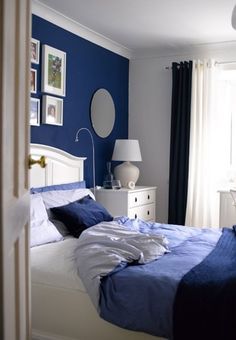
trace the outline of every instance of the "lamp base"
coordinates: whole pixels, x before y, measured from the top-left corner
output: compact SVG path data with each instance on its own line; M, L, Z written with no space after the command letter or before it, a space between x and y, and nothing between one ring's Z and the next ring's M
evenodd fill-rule
M120 180L122 188L123 187L129 187L129 182L133 182L135 184L137 181L139 177L139 171L138 167L127 161L119 165L114 168L114 174L116 179L119 180Z

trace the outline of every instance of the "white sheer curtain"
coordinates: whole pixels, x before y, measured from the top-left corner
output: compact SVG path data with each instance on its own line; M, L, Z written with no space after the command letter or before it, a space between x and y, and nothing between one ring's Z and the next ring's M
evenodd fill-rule
M213 60L203 61L193 61L192 88L191 118L190 137L189 173L188 188L188 194L185 224L189 226L218 226L219 222L219 199L217 191L219 190L219 181L222 175L224 165L224 161L227 156L224 141L226 137L227 129L223 126L227 123L227 119L222 119L224 114L221 106L223 93L220 93L217 79L220 71Z

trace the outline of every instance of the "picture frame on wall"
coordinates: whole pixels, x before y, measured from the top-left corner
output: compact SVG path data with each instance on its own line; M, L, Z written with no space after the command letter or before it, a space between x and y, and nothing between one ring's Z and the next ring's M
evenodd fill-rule
M31 39L31 63L38 64L39 64L40 52L40 41L36 39L32 38Z
M30 98L30 125L35 126L39 126L40 124L40 99L34 98Z
M43 45L42 50L42 83L41 88L42 92L44 92L60 96L65 96L66 92L66 53L62 51L47 45Z
M62 126L63 124L63 99L56 97L45 95L43 97L43 104L42 119L42 123L47 124Z
M32 93L36 94L37 92L37 70L32 68L31 69L30 83L31 93Z

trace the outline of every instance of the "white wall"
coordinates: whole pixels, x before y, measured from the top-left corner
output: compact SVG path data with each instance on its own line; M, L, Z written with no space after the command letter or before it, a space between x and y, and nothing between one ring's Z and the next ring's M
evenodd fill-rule
M208 45L183 52L183 50L175 55L164 57L155 57L130 60L129 108L129 138L134 139L139 139L143 161L137 164L140 170L140 177L137 184L157 186L157 221L163 222L167 222L168 216L168 195L169 165L170 132L171 110L172 75L170 70L165 69L166 66L170 66L173 61L179 61L209 58L213 58L217 61L236 61L236 42L224 44Z

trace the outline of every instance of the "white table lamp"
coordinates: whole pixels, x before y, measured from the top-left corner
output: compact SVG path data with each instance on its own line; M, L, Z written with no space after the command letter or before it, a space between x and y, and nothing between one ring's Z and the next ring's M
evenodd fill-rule
M112 159L114 161L123 161L125 162L115 167L114 172L115 178L121 182L122 187L130 187L128 188L134 187L139 177L139 171L138 167L132 164L131 161L142 161L142 159L138 140L124 139L117 139L115 143Z

